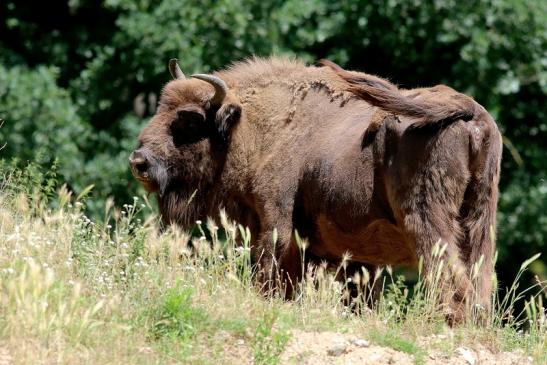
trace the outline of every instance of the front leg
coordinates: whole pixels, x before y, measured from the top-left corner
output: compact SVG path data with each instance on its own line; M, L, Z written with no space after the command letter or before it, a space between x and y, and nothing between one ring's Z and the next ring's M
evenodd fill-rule
M255 247L255 257L257 258L258 270L258 281L262 288L267 293L272 293L279 290L285 294L284 296L288 299L292 297L299 281L302 277L301 254L296 241L292 221L292 213L285 211L279 210L279 205L276 205L275 210L272 206L271 209L266 208L261 218L261 229L258 240Z

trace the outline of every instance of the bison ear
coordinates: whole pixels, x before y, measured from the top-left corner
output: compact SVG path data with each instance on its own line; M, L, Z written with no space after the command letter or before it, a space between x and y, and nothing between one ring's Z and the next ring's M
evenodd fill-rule
M228 140L230 132L232 128L239 120L241 116L242 107L239 103L235 102L230 102L227 100L218 110L215 117L215 121L216 127L219 133L223 140Z

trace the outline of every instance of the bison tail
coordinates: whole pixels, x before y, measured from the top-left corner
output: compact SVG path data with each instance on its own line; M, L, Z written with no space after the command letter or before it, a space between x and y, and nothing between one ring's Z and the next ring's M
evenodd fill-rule
M467 96L457 93L448 87L438 86L430 89L426 92L418 92L413 95L406 95L393 84L381 78L363 73L346 71L338 65L328 60L320 60L319 64L330 68L348 84L347 90L376 107L393 114L410 117L414 119L413 127L421 127L433 124L452 122L461 119L467 121L473 119L475 112L475 102ZM450 89L451 92L442 92Z
M472 302L480 304L479 308L472 308L477 313L489 313L491 309L491 297L493 281L494 265L496 216L502 147L501 135L490 116L489 121L481 143L472 143L471 178L465 194L465 202L460 211L461 220L466 240L463 246L468 248L468 265L475 290Z

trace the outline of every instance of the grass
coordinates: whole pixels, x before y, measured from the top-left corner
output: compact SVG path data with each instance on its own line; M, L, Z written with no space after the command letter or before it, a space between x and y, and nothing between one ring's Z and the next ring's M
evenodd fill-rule
M392 348L399 351L407 353L414 356L415 362L418 365L424 364L425 358L424 360L425 351L418 346L417 346L415 342L406 338L404 338L396 331L392 329L383 332L376 330L371 331L369 335L371 340L380 345L387 347Z
M364 272L351 280L366 283L363 296L371 296L371 287L380 283L385 289L375 308L357 307L359 314L351 313L342 301L345 285L334 279L344 268L344 263L333 273L325 266L306 268L306 276L294 301L285 301L274 295L267 297L260 294L252 279L248 231L223 216L221 222L208 221L198 224L198 237L173 227L161 232L147 200L137 198L130 204L117 209L112 202L107 203L102 221L93 221L84 215L85 194L75 198L64 188L53 190L49 175L36 172L5 169L0 188L0 354L8 353L14 364L54 363L151 364L204 364L253 362L257 364L279 364L284 348L291 340L291 330L350 333L370 340L374 343L413 355L416 364L423 364L426 353L433 348L449 352L459 346L475 347L478 343L493 351L522 351L539 363L547 361L546 345L545 291L533 295L543 283L534 288L521 290L517 281L504 299L494 297L495 311L485 326L465 325L449 331L435 306L435 293L418 286L410 288L387 267L382 274ZM422 341L425 335L448 332L454 333L438 344ZM527 301L523 313L514 313L517 301ZM190 239L194 250L186 244Z

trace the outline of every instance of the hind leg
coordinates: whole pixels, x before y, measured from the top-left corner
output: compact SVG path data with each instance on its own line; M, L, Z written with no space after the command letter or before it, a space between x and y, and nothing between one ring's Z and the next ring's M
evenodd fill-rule
M432 132L416 131L405 136L400 141L399 150L388 172L388 194L397 224L403 231L409 243L422 263L422 276L431 300L438 300L450 323L458 323L466 320L466 304L471 286L468 270L462 258L466 256L461 252L460 243L463 238L461 225L459 221L460 210L469 178L467 148L467 141L461 137L455 124L438 133ZM461 151L461 156L456 153Z
M426 288L427 299L439 304L450 323L459 323L466 320L466 304L471 286L470 280L466 266L462 259L462 253L460 249L461 233L461 227L458 218L457 210L449 208L455 204L441 204L437 200L443 196L441 191L435 190L434 192L426 190L401 202L397 215L398 222L421 263L421 275ZM424 184L421 186L431 186L431 184Z
M467 254L465 258L467 269L473 285L473 292L471 298L472 308L475 319L480 322L486 319L491 311L491 305L493 284L495 280L494 275L494 259L495 245L494 241L495 221L495 200L492 202L491 196L485 196L490 200L482 201L476 192L477 188L481 188L480 184L470 185L468 199L462 210L462 225L464 229L465 239L461 245Z
M483 324L491 312L493 286L495 280L494 267L496 212L497 204L500 163L502 146L501 137L491 119L474 121L474 141L478 143L482 139L482 143L472 144L473 148L471 168L472 172L460 211L461 222L465 235L461 245L466 254L465 259L467 267L473 286L473 292L470 298L474 319Z

